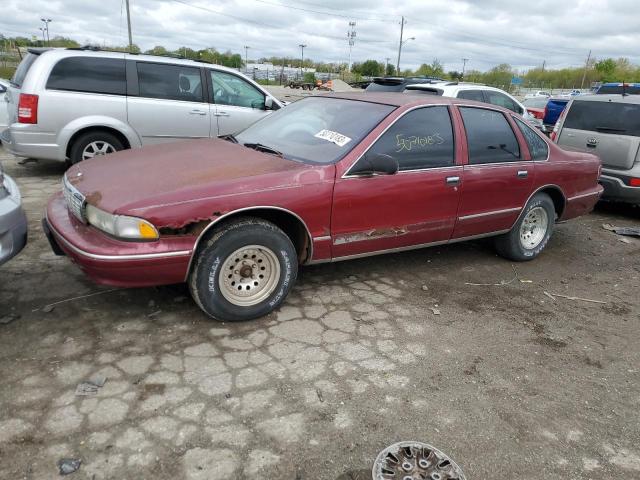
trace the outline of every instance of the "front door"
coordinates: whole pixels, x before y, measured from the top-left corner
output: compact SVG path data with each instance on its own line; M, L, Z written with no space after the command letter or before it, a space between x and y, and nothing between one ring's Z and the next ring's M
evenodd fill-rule
M136 62L136 69L138 90L137 95L129 95L127 99L127 115L129 123L141 137L143 145L193 138L208 138L210 134L210 118L209 105L204 96L200 68L162 63Z
M462 238L511 229L532 190L534 171L533 162L525 158L525 152L521 150L516 136L508 120L501 111L478 107L458 107L462 117L467 140L468 164L464 166L461 192L461 199L457 222L453 237Z
M271 112L265 109L265 94L242 78L231 73L209 69L211 94L214 104L211 108L213 117L217 122L217 129L218 135L236 134Z
M401 117L386 131L356 163L364 161L365 156L381 154L393 156L399 162L399 171L394 175L363 176L347 173L335 181L331 228L332 244L332 254L334 258L363 255L371 252L398 249L404 249L423 244L447 242L452 234L459 200L459 183L463 167L456 160L456 146L449 109L445 106L432 106L412 110Z

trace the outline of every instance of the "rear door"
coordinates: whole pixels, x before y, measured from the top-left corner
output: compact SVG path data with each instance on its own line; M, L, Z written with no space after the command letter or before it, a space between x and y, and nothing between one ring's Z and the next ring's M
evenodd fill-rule
M464 166L461 193L461 201L453 238L463 238L510 229L528 198L532 190L534 175L533 163L520 147L517 137L509 121L501 111L486 108L469 106L459 108L466 134L468 154L468 164Z
M575 99L571 104L564 120L560 134L557 141L559 145L573 147L596 154L600 157L605 167L624 169L630 169L638 157L640 145L640 103L625 102L622 96L622 101L596 101Z
M200 68L177 64L157 63L136 61L133 69L128 70L128 81L133 84L133 91L128 91L127 104L128 123L136 130L144 145L193 138L208 138L210 134L210 112ZM129 79L130 75L137 78L137 82Z
M265 110L265 94L249 82L237 75L212 69L207 69L208 81L210 88L210 94L214 104L212 108L212 129L217 128L217 135L235 134L243 130L251 124L269 114L272 110Z

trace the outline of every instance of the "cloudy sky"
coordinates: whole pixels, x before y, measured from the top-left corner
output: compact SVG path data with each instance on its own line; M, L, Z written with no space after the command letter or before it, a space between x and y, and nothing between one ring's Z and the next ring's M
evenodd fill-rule
M467 69L487 70L500 63L508 63L523 70L546 63L549 68L583 65L590 48L596 58L627 56L633 63L640 63L640 16L637 0L536 0L299 0L130 0L134 42L144 50L159 44L171 49L184 45L196 49L214 47L221 51L244 52L244 45L250 46L248 59L272 56L299 56L301 43L306 44L305 57L326 61L347 61L349 49L346 35L349 21L355 21L357 34L353 54L354 62L372 58L382 62L388 57L394 65L397 58L401 15L406 17L404 38L416 37L403 45L402 68L414 68L437 57L448 70L461 70L463 58L468 58ZM50 34L71 37L80 42L123 45L127 43L126 13L123 0L2 0L0 32L6 36L39 35L40 17L51 18Z

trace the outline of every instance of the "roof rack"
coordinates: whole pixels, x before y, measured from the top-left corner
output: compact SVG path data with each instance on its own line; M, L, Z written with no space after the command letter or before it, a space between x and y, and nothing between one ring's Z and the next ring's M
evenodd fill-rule
M130 52L99 47L100 46L87 45L79 47L67 47L66 50L87 51L101 52L124 53L134 55L144 55L160 57L186 60L190 60L196 62L202 63L213 64L214 63L207 60L199 59L189 59L182 55L174 53L159 54L147 53Z

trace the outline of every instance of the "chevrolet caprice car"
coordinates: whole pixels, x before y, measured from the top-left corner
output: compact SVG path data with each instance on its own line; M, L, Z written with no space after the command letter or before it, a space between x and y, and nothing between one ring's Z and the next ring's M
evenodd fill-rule
M308 97L272 114L235 136L146 147L76 164L65 173L62 191L50 199L43 224L55 251L67 254L88 276L102 284L135 287L187 282L195 302L212 318L233 322L260 317L280 306L295 283L299 265L316 264L492 236L500 255L519 262L536 258L548 243L555 223L589 213L603 191L598 182L601 161L594 155L562 150L507 109L460 99L373 93Z

